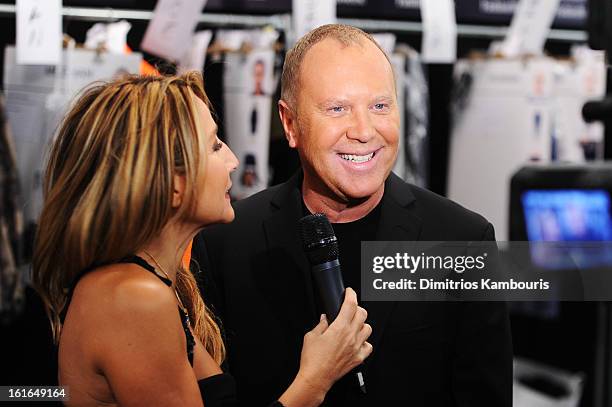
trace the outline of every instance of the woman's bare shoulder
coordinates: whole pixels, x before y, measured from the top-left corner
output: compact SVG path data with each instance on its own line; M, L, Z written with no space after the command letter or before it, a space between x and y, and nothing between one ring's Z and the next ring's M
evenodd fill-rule
M160 279L152 273L135 264L127 263L118 263L97 268L86 274L79 282L75 290L73 299L78 301L82 297L90 301L104 306L105 311L109 312L116 311L121 311L126 307L133 311L142 311L153 310L176 303L172 288L163 283Z
M88 332L97 337L116 334L117 329L127 328L131 326L137 326L143 329L159 324L169 326L180 325L180 320L177 316L177 302L172 288L166 285L157 277L150 272L134 264L114 264L95 269L83 276L75 288L72 300L68 312L66 323L73 322L80 326L81 334Z
M75 300L86 307L90 312L80 335L73 335L87 345L87 355L94 370L103 376L111 388L115 398L120 404L157 405L202 405L193 370L189 364L185 350L185 336L177 309L178 305L172 289L150 272L132 264L117 264L93 270L84 277L75 290ZM76 307L76 312L80 312L80 307Z
M178 315L176 298L172 288L164 284L158 277L134 264L114 264L93 270L83 277L76 287L65 323L78 327L78 335L85 339L91 339L90 350L96 355L106 354L109 347L117 346L116 341L159 343L158 338L173 344L181 343L182 326Z

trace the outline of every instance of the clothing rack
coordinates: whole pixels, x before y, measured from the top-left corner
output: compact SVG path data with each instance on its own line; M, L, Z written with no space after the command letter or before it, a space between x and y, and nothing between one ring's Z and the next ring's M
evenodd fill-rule
M288 33L291 29L291 14L278 14L266 16L249 15L245 14L202 13L198 22L215 27L227 26L246 27L257 27L270 26ZM144 21L150 20L153 15L153 11L104 8L62 7L62 16L72 19L87 21L112 21L120 19ZM338 18L338 22L358 27L367 31L380 31L402 33L420 33L424 30L421 22L348 18ZM492 39L499 39L504 37L508 31L508 27L464 24L457 24L458 37ZM582 30L550 29L548 36L548 40L564 42L587 42L587 33ZM0 16L10 17L15 14L16 5L0 4Z

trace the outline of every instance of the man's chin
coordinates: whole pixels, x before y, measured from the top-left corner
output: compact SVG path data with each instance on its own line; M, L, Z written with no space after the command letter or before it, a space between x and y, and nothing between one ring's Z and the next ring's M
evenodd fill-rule
M378 185L378 188L347 188L342 191L342 194L345 199L350 202L359 203L366 201L375 195L380 191L380 185Z

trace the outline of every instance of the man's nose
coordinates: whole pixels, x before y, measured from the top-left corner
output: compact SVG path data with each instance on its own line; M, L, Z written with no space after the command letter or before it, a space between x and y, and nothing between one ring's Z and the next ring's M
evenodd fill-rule
M372 119L371 114L368 109L357 109L353 111L352 120L350 127L347 132L347 138L352 139L365 143L372 139L375 136L376 132Z

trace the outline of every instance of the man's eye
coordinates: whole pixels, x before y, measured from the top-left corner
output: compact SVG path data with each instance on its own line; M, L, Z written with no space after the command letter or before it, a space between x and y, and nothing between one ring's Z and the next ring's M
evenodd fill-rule
M377 103L374 105L375 109L380 110L382 110L386 108L388 106L384 103Z
M335 113L339 113L343 111L344 107L342 106L333 106L335 107L331 107L330 110Z

